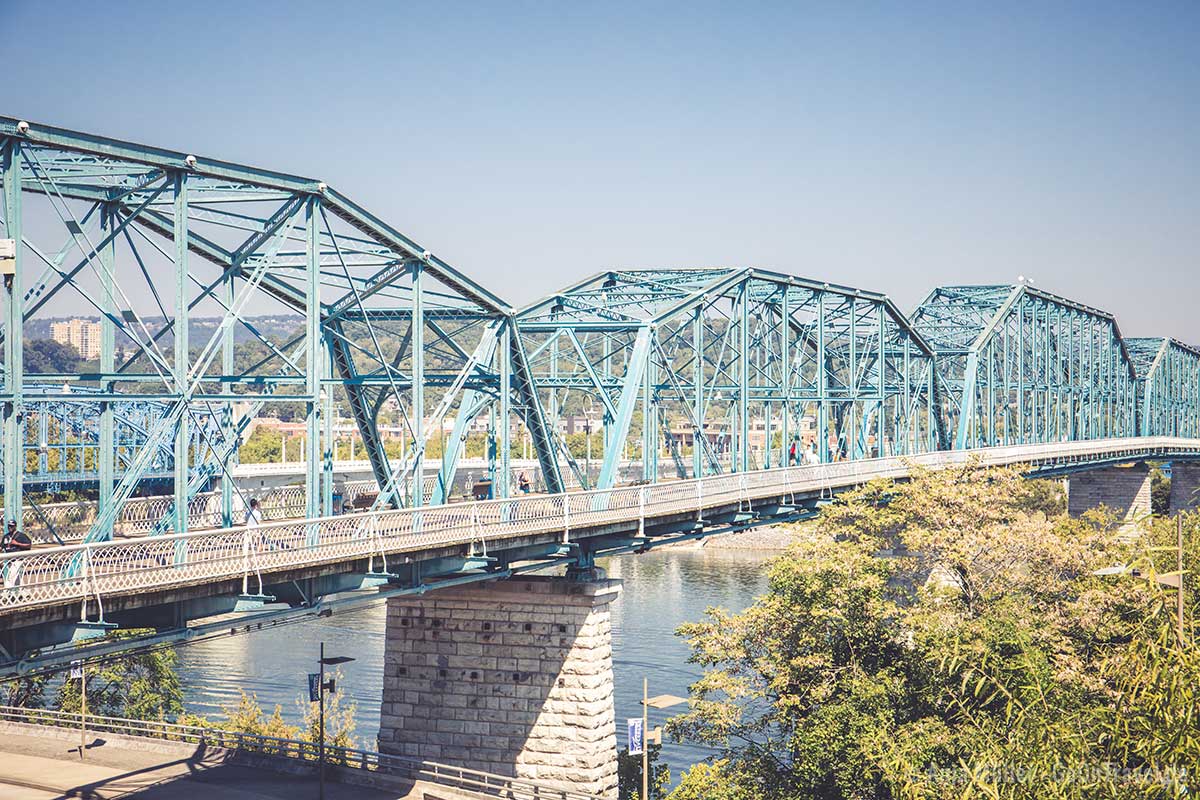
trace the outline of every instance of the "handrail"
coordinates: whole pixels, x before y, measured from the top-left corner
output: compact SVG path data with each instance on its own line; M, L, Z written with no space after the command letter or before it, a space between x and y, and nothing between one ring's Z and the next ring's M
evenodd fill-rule
M598 800L600 796L571 789L551 787L532 781L398 755L325 745L327 763L368 772L378 772L422 779L452 787L491 793L514 800ZM178 742L204 744L222 748L315 762L319 756L319 746L313 742L160 721L86 715L86 728L91 731ZM0 720L49 727L81 727L81 718L79 713L0 705Z
M53 547L0 555L0 611L32 607L191 584L250 578L264 573L438 547L479 545L488 548L511 537L569 530L571 534L600 524L637 522L644 513L652 518L673 513L695 514L698 506L710 508L854 486L876 478L903 478L914 465L937 469L962 464L974 458L982 465L1067 463L1078 458L1127 460L1172 455L1200 456L1200 440L1164 437L1147 437L929 452L911 456L868 459L736 473L647 485L394 510L379 510L330 517L265 523L248 538L244 527ZM86 559L86 581L78 567Z

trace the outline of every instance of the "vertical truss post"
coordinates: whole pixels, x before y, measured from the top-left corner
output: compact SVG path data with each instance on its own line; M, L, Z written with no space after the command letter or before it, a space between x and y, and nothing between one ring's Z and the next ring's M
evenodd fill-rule
M739 295L739 351L738 358L739 364L738 435L737 470L744 472L749 470L749 381L750 366L749 343L749 318L750 280L749 276L741 285Z
M320 235L318 198L312 195L305 204L306 243L305 286L306 413L305 478L306 515L309 519L318 517L321 511L320 494L320 432L321 355L320 282Z
M694 422L693 447L693 478L704 477L702 439L705 435L705 416L703 400L704 372L704 356L703 301L697 305L692 322L695 357L693 368Z
M223 442L229 443L229 454L224 463L221 476L221 509L222 525L230 528L233 524L233 502L234 490L232 468L239 460L239 447L232 444L233 437L237 436L233 418L233 403L224 403L221 408L220 417L221 436ZM234 325L229 325L222 334L222 374L229 376L233 375L235 366L234 353ZM235 295L234 290L234 270L228 270L222 280L222 293L226 308L233 308Z
M877 304L878 320L878 353L877 362L878 376L877 380L878 398L876 429L876 455L881 458L885 456L884 442L886 430L886 416L885 405L886 401L887 361L888 353L885 335L886 334L885 313L882 304ZM893 440L893 450L896 444Z
M334 462L336 455L336 431L334 425L334 408L333 387L329 380L331 376L331 359L325 358L325 348L322 349L321 377L325 379L321 394L321 408L320 412L323 424L321 499L321 516L331 516L338 512L333 503Z
M22 484L24 431L23 384L24 380L23 357L23 299L22 276L23 263L21 194L22 190L21 142L10 138L2 162L6 233L15 243L14 275L5 278L2 296L5 326L4 349L4 389L8 396L3 407L5 501L4 508L6 522L16 521L23 528L23 488Z
M508 324L501 326L499 344L496 350L498 365L499 390L498 415L499 434L498 473L498 482L492 485L497 486L500 498L509 498L511 491L511 392L512 388L511 373L511 350L510 337L515 335Z
M175 392L182 409L175 429L173 486L174 490L173 527L176 533L186 532L188 527L188 489L190 436L188 407L190 403L189 370L190 353L189 346L189 300L188 243L189 233L188 218L187 173L180 171L175 173L174 198L174 266L175 270L174 371Z
M412 382L411 396L414 461L412 476L412 501L414 508L424 504L424 455L425 451L424 410L424 330L425 326L424 311L424 300L422 286L423 264L414 260L412 267L412 290L413 298L411 328Z
M829 423L828 406L828 378L829 366L827 362L826 343L826 333L828 320L826 306L826 293L822 291L818 294L817 333L817 363L816 367L817 389L817 429L819 462L828 464L829 458L828 427Z
M109 235L115 221L114 209L108 203L101 208L101 223L102 239L109 240L100 251L101 275L101 307L104 313L101 317L100 372L106 376L115 373L115 332L114 317L118 312L114 298L115 246ZM102 533L103 538L111 539L113 534L111 517L108 513L113 502L115 454L114 429L114 411L111 396L113 392L113 382L105 379L101 384L101 400L99 408L99 421L97 463L98 475L98 516L107 523Z
M790 446L791 384L791 339L790 286L784 286L781 303L780 357L782 406L780 463L784 466L792 466L789 460Z
M657 473L658 437L655 399L654 394L655 370L654 365L653 348L649 348L646 354L642 385L643 424L642 463L643 480L657 482ZM649 339L657 339L657 331L650 329Z

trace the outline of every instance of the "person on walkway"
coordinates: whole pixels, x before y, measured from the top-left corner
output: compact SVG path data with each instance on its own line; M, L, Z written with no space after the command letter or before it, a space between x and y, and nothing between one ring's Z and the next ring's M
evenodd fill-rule
M530 481L526 473L522 472L519 476L518 481L519 490L524 494L529 494L531 487Z
M3 552L25 552L32 549L32 542L28 535L22 531L18 530L18 526L16 520L10 520L7 525L7 529L2 539L2 548Z
M252 528L260 527L263 523L263 515L260 508L260 504L258 498L251 498L246 513L244 523L245 527Z

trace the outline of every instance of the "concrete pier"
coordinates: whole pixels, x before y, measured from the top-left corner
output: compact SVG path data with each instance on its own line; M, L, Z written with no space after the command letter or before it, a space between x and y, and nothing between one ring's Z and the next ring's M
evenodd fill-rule
M1192 510L1200 506L1200 463L1178 461L1171 464L1171 481L1169 505L1169 511L1173 514L1179 511Z
M1151 513L1151 477L1149 468L1143 461L1129 466L1114 466L1101 468L1071 475L1068 486L1068 510L1071 516L1078 516L1088 510L1104 505L1114 510L1123 523L1131 523Z
M609 606L619 593L620 581L602 580L587 582L546 578L522 578L389 600L379 751L432 760L616 798L616 747Z

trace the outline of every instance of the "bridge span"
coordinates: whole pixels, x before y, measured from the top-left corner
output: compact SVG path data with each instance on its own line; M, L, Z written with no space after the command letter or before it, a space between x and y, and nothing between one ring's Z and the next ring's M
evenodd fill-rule
M530 496L412 509L382 510L173 535L90 543L0 555L0 644L11 655L81 640L112 627L161 629L156 639L199 636L197 629L170 626L237 611L247 620L274 602L305 610L323 610L329 596L377 599L394 594L423 593L445 586L500 579L564 564L585 575L599 555L631 550L639 551L689 538L804 516L836 493L878 478L904 478L914 466L937 469L976 460L982 465L1029 464L1032 475L1045 477L1095 471L1107 466L1151 459L1179 463L1200 458L1200 439L1147 437L939 452L765 470L610 489ZM45 653L30 662L10 661L1 667L9 672L70 657Z
M615 791L607 604L620 588L595 571L595 558L807 515L838 492L873 478L903 478L914 465L1029 463L1032 475L1069 475L1072 512L1104 500L1131 517L1149 508L1148 459L1172 463L1172 505L1189 504L1200 476L1200 348L1163 337L1126 338L1112 313L1027 285L939 286L908 316L884 294L758 267L608 268L518 309L324 181L0 116L0 471L6 521L31 530L60 518L80 542L0 556L0 675L17 675L131 647L150 647L287 623L363 603L389 603L381 750L555 781L607 797ZM295 418L303 430L303 465L257 480L304 483L279 489L267 525L229 527L250 497L238 460L252 430L266 417ZM78 307L96 315L101 345L97 361L63 372L26 362L23 346L34 326ZM482 454L497 500L449 504L468 452ZM368 511L335 517L337 487L359 476L375 497ZM342 413L355 421L349 451L365 454L369 467L338 468ZM511 498L518 452L536 462L534 495ZM95 506L60 505L62 485L94 485ZM118 628L153 632L119 642L102 634ZM568 569L565 581L538 577L555 565Z

